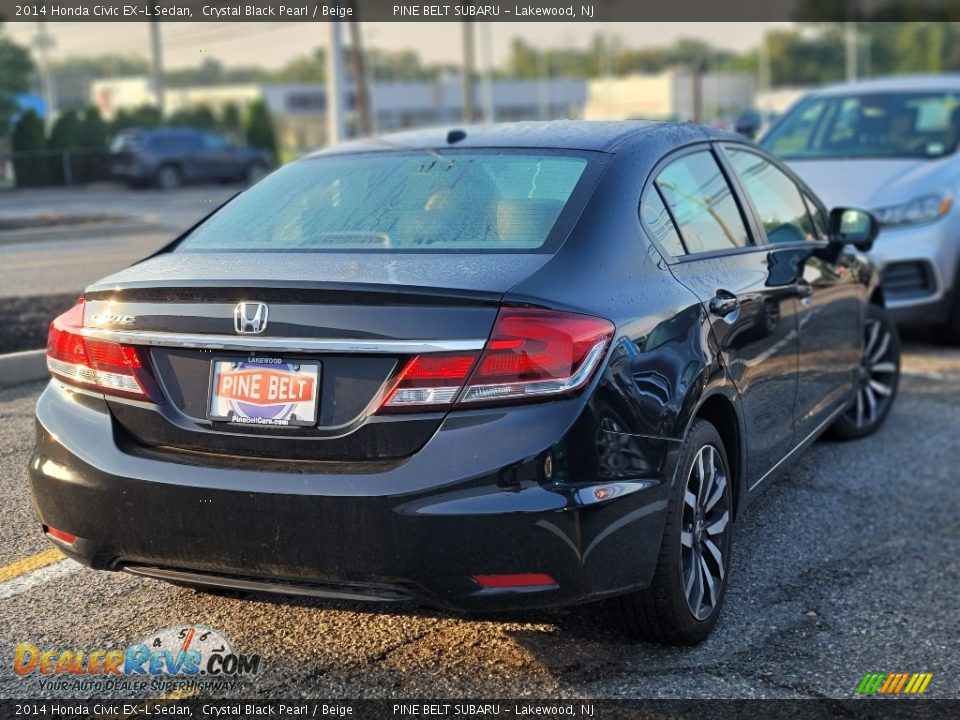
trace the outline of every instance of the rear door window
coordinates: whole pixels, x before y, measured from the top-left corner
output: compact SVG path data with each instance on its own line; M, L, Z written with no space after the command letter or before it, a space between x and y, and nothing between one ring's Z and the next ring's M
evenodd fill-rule
M726 153L761 221L769 243L778 244L816 240L818 235L799 187L780 169L758 154L741 148L727 147Z
M714 156L708 149L684 155L667 166L657 177L655 183L675 221L684 247L689 254L712 252L741 248L750 244L746 225L730 186Z
M641 205L641 217L643 221L666 252L675 257L685 255L686 251L672 218L657 189L653 186L644 196Z

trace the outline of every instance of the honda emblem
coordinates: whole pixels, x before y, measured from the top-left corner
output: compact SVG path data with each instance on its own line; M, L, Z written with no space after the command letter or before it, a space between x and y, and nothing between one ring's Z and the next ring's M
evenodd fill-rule
M237 304L234 310L235 329L238 334L255 334L264 332L267 326L268 316L268 307L265 303L253 302L242 302Z

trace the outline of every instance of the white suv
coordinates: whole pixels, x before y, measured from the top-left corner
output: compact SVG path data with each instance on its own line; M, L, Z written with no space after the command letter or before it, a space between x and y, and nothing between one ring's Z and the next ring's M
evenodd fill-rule
M879 79L827 87L803 97L768 130L759 144L786 161L830 206L848 206L870 208L883 227L871 253L881 268L886 304L901 325L939 325L945 340L960 345L960 207L960 153L960 74Z

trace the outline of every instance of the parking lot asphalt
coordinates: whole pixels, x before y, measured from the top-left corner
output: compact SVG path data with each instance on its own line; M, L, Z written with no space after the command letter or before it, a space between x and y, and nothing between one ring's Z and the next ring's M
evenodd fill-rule
M57 229L56 239L38 241L0 242L0 301L5 298L79 292L90 283L140 260L164 245L238 191L240 186L193 186L170 192L155 190L134 191L117 186L0 192L0 218L43 215L84 215L111 214L138 221L138 227L122 234L91 235L87 229L76 239L70 236L70 227Z
M51 554L37 527L24 475L32 444L32 408L42 384L0 391L0 697L72 696L72 691L40 691L35 679L17 677L12 671L12 648L28 641L42 648L124 648L157 629L192 622L222 630L239 652L262 654L261 673L218 696L431 697L623 697L654 698L851 697L866 672L932 672L925 697L960 697L958 589L960 585L960 499L956 455L960 433L960 352L912 343L905 364L907 374L888 424L872 438L850 444L821 440L769 488L735 527L733 564L726 606L714 635L697 649L668 648L625 640L601 606L486 617L459 617L425 610L380 614L367 606L255 595L209 595L123 574L92 572Z

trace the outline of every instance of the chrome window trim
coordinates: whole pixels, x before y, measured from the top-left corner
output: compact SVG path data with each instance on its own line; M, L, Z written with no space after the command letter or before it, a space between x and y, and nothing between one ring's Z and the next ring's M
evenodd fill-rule
M152 331L122 330L86 327L79 331L85 338L125 344L210 350L235 350L265 352L313 352L391 354L416 354L482 350L486 339L464 340L405 340L325 339L204 334L187 334Z

